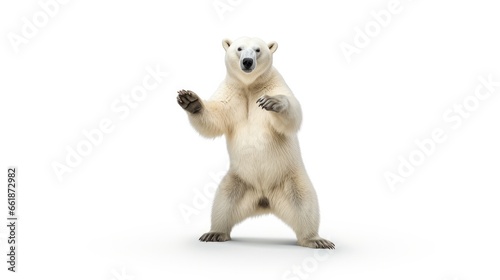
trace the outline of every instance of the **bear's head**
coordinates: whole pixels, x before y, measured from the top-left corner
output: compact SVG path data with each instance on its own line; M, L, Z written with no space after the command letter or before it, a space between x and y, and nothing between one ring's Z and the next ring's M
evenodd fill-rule
M228 39L223 39L222 44L226 52L225 61L228 74L236 78L246 84L252 84L257 78L261 76L272 68L272 57L278 46L276 42L265 43L264 41L258 38L253 38L243 37L234 41L234 42Z

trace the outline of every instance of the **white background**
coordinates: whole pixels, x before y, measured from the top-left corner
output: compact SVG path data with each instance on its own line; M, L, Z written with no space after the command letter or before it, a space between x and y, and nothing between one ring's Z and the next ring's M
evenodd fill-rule
M3 1L0 5L0 142L1 191L0 216L7 217L6 181L7 165L19 167L18 214L18 274L10 273L4 260L0 266L1 279L272 279L499 279L500 229L499 224L500 88L477 106L456 130L441 115L473 94L481 76L500 81L500 47L498 6L488 0L462 1L400 1L401 11L348 62L340 47L341 42L354 44L355 28L363 29L374 19L370 12L386 9L389 1L233 1L234 8L219 16L211 1L71 1L64 5L27 43L20 45L17 53L8 38L14 33L21 35L24 16L30 20L41 8L37 1ZM190 126L185 113L175 102L177 89L191 89L207 99L225 76L221 39L252 35L280 44L273 61L301 103L305 121L299 134L304 162L319 196L321 215L320 235L330 238L338 248L330 253L296 246L293 231L272 215L248 220L234 228L231 243L198 243L198 236L209 230L211 197L199 194L213 186L228 164L224 139L204 140ZM386 171L397 173L399 155L404 158L417 149L414 140L429 138L434 129L443 128L447 138L405 181L391 189L383 176ZM96 129L102 119L111 119L115 128L60 182L51 166L55 161L65 165L66 149L86 140L81 131ZM128 96L156 64L170 75L122 120L110 105L123 94ZM1 260L6 259L7 222L2 218L0 237ZM198 206L198 212L186 218L179 209Z

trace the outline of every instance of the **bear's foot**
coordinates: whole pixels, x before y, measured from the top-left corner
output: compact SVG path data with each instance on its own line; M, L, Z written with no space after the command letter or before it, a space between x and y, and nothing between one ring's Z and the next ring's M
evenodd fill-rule
M320 237L315 237L317 238L313 238L305 240L299 240L297 243L298 245L306 247L322 249L335 249L335 244L328 240L324 239Z
M198 96L193 92L189 90L181 90L179 91L178 92L177 101L180 106L185 110L189 112L194 114L199 112L202 108L202 104Z
M222 242L230 240L230 238L229 234L225 233L217 232L210 232L203 234L199 239L200 241L207 242Z

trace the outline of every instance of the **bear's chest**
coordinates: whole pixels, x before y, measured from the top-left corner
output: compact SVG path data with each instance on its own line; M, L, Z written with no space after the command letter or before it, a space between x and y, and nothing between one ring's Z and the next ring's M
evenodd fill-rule
M228 117L232 118L230 121L237 125L250 127L255 126L259 127L270 118L267 115L271 112L267 112L258 106L257 99L263 94L255 93L251 95L242 94L232 100L231 104L232 114Z
M229 117L232 124L231 134L229 140L241 148L241 146L261 149L270 144L272 141L273 136L270 129L270 121L269 114L272 113L261 109L256 102L258 98L241 98L237 103L232 106L233 112Z

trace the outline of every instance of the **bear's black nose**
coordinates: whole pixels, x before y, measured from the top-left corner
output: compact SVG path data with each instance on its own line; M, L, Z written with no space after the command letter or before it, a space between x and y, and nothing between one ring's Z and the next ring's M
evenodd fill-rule
M253 63L253 59L251 58L244 58L242 62L243 66L247 69L250 69L252 67Z

